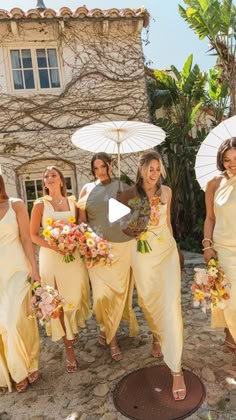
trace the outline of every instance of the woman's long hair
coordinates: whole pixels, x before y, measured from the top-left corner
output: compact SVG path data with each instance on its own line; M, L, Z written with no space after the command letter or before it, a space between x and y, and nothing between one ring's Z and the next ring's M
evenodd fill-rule
M225 170L225 168L223 162L224 155L227 151L232 149L236 149L236 137L232 137L223 141L218 150L217 155L217 169L222 172L226 171Z
M161 158L157 151L148 151L144 152L143 152L139 158L138 169L135 182L138 192L142 195L146 195L143 189L142 184L142 180L141 171L142 169L147 170L149 169L151 161L153 160L157 160L160 164L160 166L161 174L156 184L156 188L157 188L156 194L159 195L161 194L161 186L164 178L166 178L166 172Z
M62 185L61 186L61 194L65 197L67 196L67 192L66 181L64 176L62 172L55 166L49 166L44 170L43 175L43 181L42 179L43 185L43 195L47 195L49 194L49 190L46 186L45 188L44 180L45 174L48 170L53 170L57 172L60 177Z
M5 200L3 199L7 199L9 198L6 192L5 185L2 175L0 175L0 199Z
M108 178L110 179L109 169L109 165L112 163L112 159L107 153L103 152L99 152L95 154L94 154L91 160L91 171L95 179L94 162L97 160L102 160L105 165L106 165L107 173Z

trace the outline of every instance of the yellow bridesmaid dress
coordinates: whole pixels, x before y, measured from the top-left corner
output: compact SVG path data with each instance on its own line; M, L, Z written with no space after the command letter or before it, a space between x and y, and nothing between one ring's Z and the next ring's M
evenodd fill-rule
M64 305L63 309L64 313L65 332L59 318L50 320L46 327L47 334L51 336L53 341L57 341L65 335L68 340L72 340L78 332L78 327L85 327L85 319L89 317L90 313L90 296L88 276L87 270L84 263L80 257L80 253L76 250L74 254L75 260L69 263L63 262L63 255L48 248L41 247L39 253L39 267L42 285L49 285L58 289L59 293L64 299ZM66 211L55 211L51 203L51 199L48 195L36 201L44 203L42 223L44 229L47 225L47 219L69 221L69 217L75 217L75 204L74 197L68 197L68 201L70 210Z
M153 225L149 227L146 236L149 243L152 249L150 253L143 253L137 252L137 243L133 243L132 256L132 265L138 296L138 303L142 309L151 331L160 343L165 362L172 371L177 372L181 371L181 360L183 345L183 326L181 310L181 277L179 260L176 243L167 225L167 205L163 203L160 207L160 217L158 225Z
M235 342L236 342L236 225L235 221L236 207L236 177L235 175L216 190L214 199L215 225L213 233L213 247L217 253L220 264L226 275L227 279L231 286L229 291L230 299L224 302L224 309L212 308L212 328L224 327L228 328Z
M19 237L19 232L17 220L15 212L11 205L20 199L9 199L9 207L6 213L0 221L0 322L0 387L7 387L12 392L11 377L17 384L28 377L29 373L38 370L39 356L39 338L37 322L30 309L31 286L28 280L30 268Z
M78 201L78 208L86 210L89 225L96 231L97 228L102 227L102 236L111 243L112 247L111 252L113 257L111 266L97 265L89 269L89 275L92 287L93 297L93 308L100 328L105 334L108 345L116 333L120 323L121 319L128 321L129 325L129 335L133 336L137 334L138 328L136 317L132 309L133 279L131 272L131 246L132 241L122 231L119 223L105 223L108 212L108 200L112 198L116 199L116 195L119 187L117 179L112 179L110 184L103 185L101 182L95 182L85 185L88 193Z

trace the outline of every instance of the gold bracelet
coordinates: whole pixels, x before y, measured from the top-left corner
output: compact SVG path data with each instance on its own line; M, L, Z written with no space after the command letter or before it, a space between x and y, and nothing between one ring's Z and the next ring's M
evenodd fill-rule
M212 246L208 246L210 247L206 247L201 250L203 251L210 249L213 249Z
M213 242L212 240L208 238L204 238L202 241L202 245L204 246L204 242L206 241L210 242L210 246L211 244L212 246Z

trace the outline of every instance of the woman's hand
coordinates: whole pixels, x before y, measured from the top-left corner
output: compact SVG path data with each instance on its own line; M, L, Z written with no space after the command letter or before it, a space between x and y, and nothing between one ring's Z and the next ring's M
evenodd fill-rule
M217 255L213 248L210 248L204 251L204 260L206 264L208 263L211 258L212 258L216 259L217 257Z
M33 270L32 269L31 276L31 284L32 284L36 281L40 283L41 283L41 279L39 273L37 269Z

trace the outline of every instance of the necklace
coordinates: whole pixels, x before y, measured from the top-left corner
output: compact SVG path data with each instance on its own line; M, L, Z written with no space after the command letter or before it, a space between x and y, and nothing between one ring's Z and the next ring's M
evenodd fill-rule
M63 198L58 201L53 200L56 205L58 206L62 203L65 198L66 197L61 197Z

